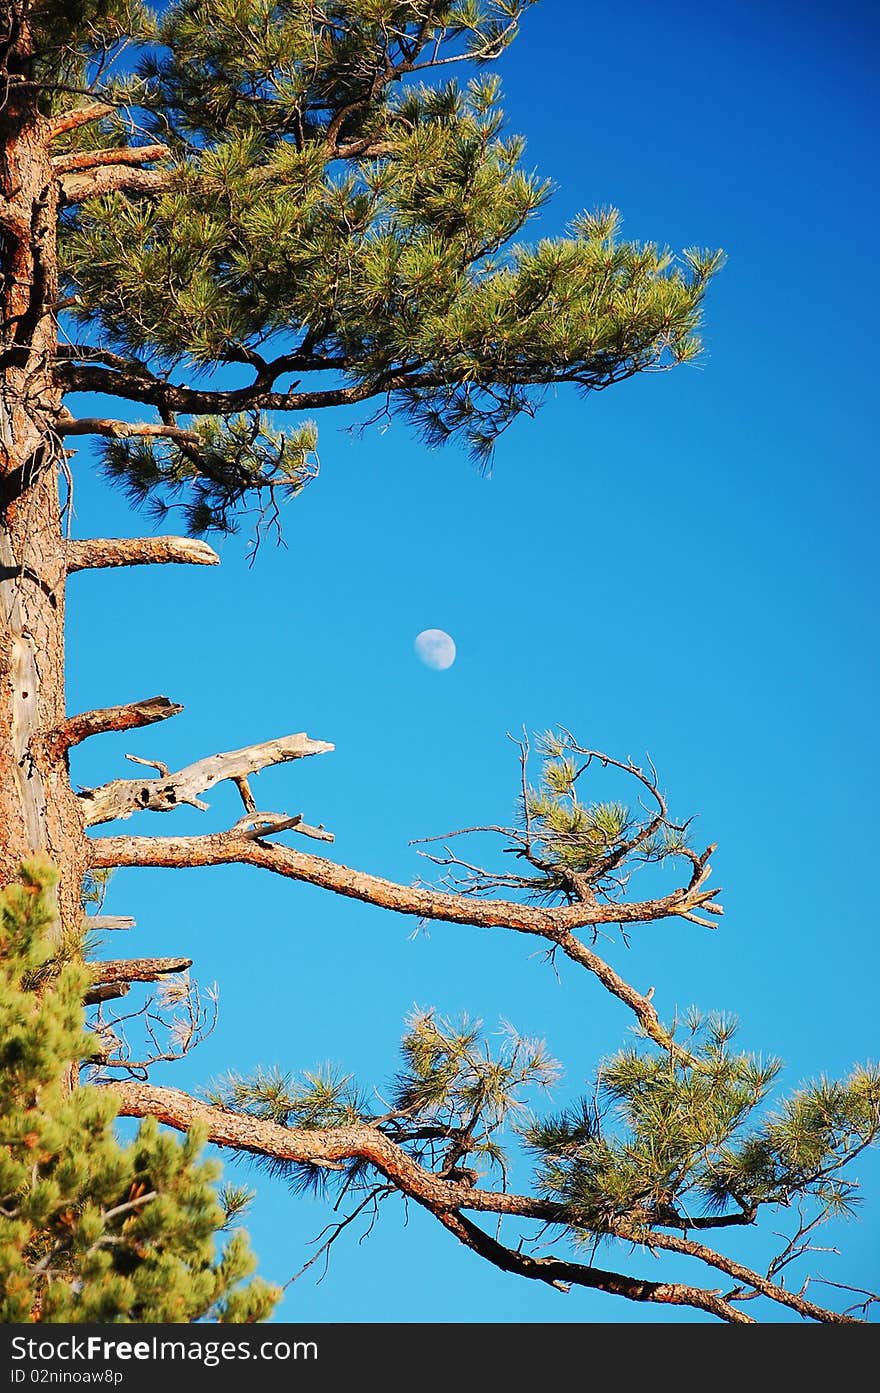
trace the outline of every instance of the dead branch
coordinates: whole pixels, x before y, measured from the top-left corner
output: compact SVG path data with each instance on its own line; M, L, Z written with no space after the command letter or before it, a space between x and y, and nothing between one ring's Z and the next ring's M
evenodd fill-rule
M52 749L59 755L94 735L143 727L172 717L182 712L183 706L173 702L165 696L156 696L142 701L114 707L95 709L68 718L63 725L47 737Z
M330 1235L321 1243L317 1250L284 1285L285 1289L293 1284L323 1257L325 1261L324 1273L328 1271L330 1250L348 1226L354 1222L366 1208L373 1208L373 1213L367 1232L371 1231L378 1214L378 1207L382 1200L396 1193L395 1186L386 1184L373 1186L354 1209L342 1219L327 1226L319 1236L319 1240L328 1231Z
M92 417L78 418L67 412L61 412L56 423L58 434L63 436L78 435L97 435L113 439L138 438L166 438L182 444L195 445L200 444L200 437L195 431L171 424L126 422L118 419Z
M846 1324L859 1322L847 1315L829 1311L809 1301L799 1293L790 1291L740 1263L726 1257L693 1240L653 1231L642 1240L648 1248L662 1249L693 1257L737 1279L753 1291L798 1311L802 1315L822 1322Z
M126 983L117 983L113 984L99 984L88 989L83 996L84 1005L96 1005L106 1001L119 998L127 994L130 990L130 985Z
M149 1069L158 1063L175 1062L186 1056L214 1031L218 1017L218 992L215 984L203 992L197 983L190 980L185 959L168 959L169 972L154 976L160 984L155 995L150 997L137 1009L122 1015L100 1016L92 1028L101 1039L101 1049L86 1063L92 1078L106 1082L108 1070L120 1070L146 1081ZM146 1038L147 1051L137 1058L126 1034L126 1022L139 1021ZM185 963L183 971L176 970L173 963ZM114 985L106 988L108 998L113 995ZM118 994L129 992L127 982ZM127 972L131 964L120 964Z
M80 793L87 827L127 816L136 811L168 812L182 804L206 807L197 796L225 779L235 781L273 765L333 750L334 746L327 742L312 739L303 732L228 752L214 754L175 773L137 780L117 780L94 789L85 789Z
M112 114L116 107L108 103L97 101L50 118L48 122L49 132L49 139L53 139L62 134L67 133L84 125Z
M151 982L156 981L167 975L184 971L192 966L192 960L184 957L167 958L146 958L126 960L113 960L89 963L89 970L92 974L94 983L103 985L112 983Z
M143 838L124 836L96 839L92 844L92 868L146 866L180 868L239 863L252 865L374 905L417 918L486 927L503 927L542 938L561 949L568 957L598 977L605 987L633 1011L647 1035L667 1049L676 1049L648 996L638 992L575 935L575 929L602 923L643 923L684 914L719 891L683 887L660 899L628 903L580 902L543 909L511 901L480 900L414 886L405 886L284 846L273 844L233 831L208 836L180 838Z
M51 160L53 171L59 175L113 165L137 165L156 161L170 155L170 149L162 143L135 147L123 147L91 150L55 155Z
M129 916L116 916L88 915L84 922L84 926L87 931L97 931L97 932L130 930L136 927L136 920Z
M161 536L157 537L87 539L67 541L66 548L68 574L85 569L148 564L184 564L217 565L220 559L216 552L203 541L186 537Z

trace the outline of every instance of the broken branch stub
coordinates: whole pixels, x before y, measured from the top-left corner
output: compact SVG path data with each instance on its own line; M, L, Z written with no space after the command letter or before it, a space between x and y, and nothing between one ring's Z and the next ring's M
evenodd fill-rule
M97 734L123 731L148 725L167 719L181 713L184 707L164 696L157 696L137 702L119 706L91 710L70 717L51 737L60 753Z
M215 754L166 776L133 780L116 780L96 788L82 790L79 795L83 807L85 825L92 826L120 818L126 818L136 811L168 812L183 804L205 807L197 796L226 779L236 783L264 768L296 759L332 751L334 747L331 743L312 739L305 733L298 733L228 752Z
M89 988L83 996L83 1004L87 1006L100 1004L106 1001L120 998L128 994L131 988L129 983L118 982L116 983L98 984Z
M166 976L183 972L192 966L192 960L185 957L169 957L167 958L149 958L93 962L88 964L95 985L156 981Z
M218 565L220 557L208 544L198 539L170 536L157 537L72 539L66 543L67 573L90 569L155 564L179 564Z

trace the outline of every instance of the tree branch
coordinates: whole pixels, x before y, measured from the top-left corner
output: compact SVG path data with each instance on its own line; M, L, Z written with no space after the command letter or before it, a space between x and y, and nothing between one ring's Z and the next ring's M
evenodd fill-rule
M115 983L111 984L93 986L86 991L83 997L83 1004L87 1006L100 1004L106 1001L120 998L128 994L130 990L130 985L126 983Z
M152 405L161 411L193 415L229 415L248 409L289 411L358 404L386 391L412 384L411 376L399 371L383 375L371 382L361 382L345 387L303 392L294 391L280 392L273 390L274 380L292 367L280 369L272 363L248 386L227 390L199 389L175 384L145 374L141 365L132 363L131 368L103 366L93 362L82 364L73 362L61 355L55 370L65 392L94 392ZM321 371L321 360L312 365ZM422 379L417 385L427 385Z
M184 971L192 966L192 960L184 957L146 958L126 960L112 960L88 963L95 984L107 984L156 981L167 975Z
M69 718L60 728L50 734L47 741L54 753L59 756L76 745L97 734L138 728L170 718L182 712L183 706L173 702L164 696L157 696L139 702L84 712Z
M57 430L60 436L79 435L98 435L113 439L138 438L165 438L185 444L200 444L200 437L194 431L168 423L134 423L111 418L77 418L65 411L57 420Z
M445 1180L425 1169L373 1125L366 1123L324 1128L293 1128L198 1101L180 1090L133 1081L112 1084L112 1091L121 1102L120 1115L138 1117L153 1116L160 1122L185 1132L197 1121L208 1126L210 1140L219 1145L284 1162L321 1165L359 1158L367 1161L394 1183L397 1189L436 1211L466 1207L508 1214L522 1214L524 1204L530 1209L537 1203L540 1218L548 1222L560 1222L561 1206L551 1202L524 1200L523 1197L477 1190L465 1182Z
M87 199L119 192L136 194L157 193L169 186L170 176L168 172L143 170L124 166L110 166L96 168L83 172L74 172L60 176L60 186L63 204L70 205L81 203Z
M164 144L153 144L136 147L127 147L91 150L55 155L51 160L53 171L60 175L114 165L136 165L155 161L170 155L170 149Z
M571 1226L572 1214L565 1206L538 1196L482 1190L460 1180L450 1180L424 1169L377 1127L368 1123L320 1129L288 1127L200 1102L182 1091L133 1082L111 1085L121 1100L121 1116L151 1116L181 1131L198 1121L207 1126L211 1142L274 1160L329 1166L356 1158L368 1161L400 1191L427 1209L464 1244L500 1268L562 1288L577 1285L599 1289L634 1300L695 1307L733 1323L755 1323L716 1292L676 1283L655 1283L556 1258L538 1258L503 1246L461 1215L461 1209L537 1220L545 1224ZM764 1296L820 1323L861 1324L856 1318L815 1305L798 1293L789 1291L734 1260L692 1240L653 1231L630 1230L622 1225L610 1228L608 1236L647 1249L660 1248L686 1256L733 1277Z
M850 1316L828 1310L811 1302L795 1291L789 1291L743 1265L692 1240L652 1231L650 1235L638 1240L650 1248L657 1248L693 1257L732 1277L765 1296L797 1311L802 1315L825 1323L856 1324L862 1323Z
M602 1290L634 1300L683 1305L705 1310L731 1323L755 1323L715 1293L677 1284L650 1282L554 1258L536 1258L504 1247L459 1214L460 1208L537 1219L551 1223L565 1223L563 1209L552 1202L509 1193L482 1191L462 1181L445 1180L422 1167L374 1126L364 1124L327 1128L292 1128L199 1102L179 1090L126 1081L109 1086L120 1103L120 1116L152 1117L183 1132L197 1122L207 1127L209 1139L216 1144L277 1161L324 1165L357 1158L369 1162L401 1192L430 1212L464 1244L500 1268L563 1288L570 1283Z
M234 829L225 833L184 838L110 837L93 841L91 862L94 868L137 866L183 868L227 864L248 864L395 912L424 919L486 927L502 927L543 938L600 979L604 986L634 1012L647 1035L667 1049L678 1049L663 1026L649 997L635 990L601 958L577 938L573 930L602 923L637 923L687 914L696 899L716 892L682 888L660 899L630 903L583 902L549 908L534 907L511 901L483 900L400 884L361 872L314 855L247 837Z
M105 102L97 101L50 118L48 122L50 140L113 113L115 109L114 105Z
M184 803L205 807L197 796L225 779L235 781L269 766L334 750L331 743L311 739L303 732L228 752L215 754L192 764L175 773L161 772L160 777L134 780L117 780L94 789L85 789L79 794L84 811L85 825L90 826L128 816L137 810L167 812ZM251 844L242 833L242 839Z
M220 559L216 552L203 541L186 537L159 536L136 538L98 538L70 540L66 543L67 567L69 573L86 569L149 564L184 564L217 565Z
M460 1213L442 1213L436 1215L440 1222L466 1246L502 1270L547 1283L563 1291L574 1285L597 1289L635 1301L686 1306L704 1310L731 1324L751 1324L755 1321L716 1293L678 1283L661 1283L628 1277L622 1274L554 1258L539 1258L501 1244Z
M275 391L272 384L282 372L273 363L249 385L231 390L198 389L145 376L140 363L130 369L78 363L61 354L54 370L65 392L94 392L154 405L160 410L192 415L230 415L242 410L297 411L358 404L393 392L424 390L455 386L462 375L454 368L447 369L394 365L370 378L339 387L304 391ZM506 365L501 374L504 385L549 385L556 382L575 381L587 386L604 387L614 380L616 369L597 368L590 374L576 364L547 365L516 363ZM470 370L471 385L490 387L498 383L499 372L495 364L489 360L482 368ZM344 372L351 365L348 359L338 361L317 359L295 365L306 371L335 367Z

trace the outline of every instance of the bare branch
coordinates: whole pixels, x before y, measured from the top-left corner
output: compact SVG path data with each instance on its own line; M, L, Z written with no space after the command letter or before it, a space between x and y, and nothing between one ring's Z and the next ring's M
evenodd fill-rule
M319 1237L329 1230L329 1235L302 1267L283 1285L288 1288L324 1256L326 1273L330 1250L346 1228L357 1219L365 1209L372 1207L374 1214L370 1224L371 1229L381 1200L396 1193L394 1185L375 1185L349 1214L342 1219L328 1226Z
M136 927L136 920L129 916L118 916L88 915L83 923L86 930L99 932L131 930Z
M185 802L203 807L197 796L225 779L236 780L272 765L333 750L334 746L327 742L312 739L303 732L228 752L215 754L171 774L154 779L116 780L99 788L83 790L80 794L87 826L125 817L138 810L168 812Z
M145 767L156 769L162 778L168 778L170 773L169 768L164 762L156 760L152 760L129 754L124 757L132 762Z
M98 435L113 439L136 438L166 438L183 444L196 445L200 443L200 436L192 430L165 423L135 423L109 418L77 418L68 412L60 414L57 424L58 433L63 436L78 435Z
M245 776L233 778L232 781L237 787L246 810L250 813L256 813L256 804L248 781Z
M118 983L114 984L98 985L88 988L83 997L83 1004L88 1005L96 1005L108 1000L117 999L129 993L131 987L126 983Z
M661 1249L693 1257L738 1280L762 1295L798 1311L801 1315L821 1322L846 1324L859 1322L852 1317L822 1308L809 1301L800 1294L786 1289L742 1264L690 1239L652 1231L650 1235L640 1239L647 1247Z
M92 736L102 733L122 731L141 727L167 719L182 712L183 707L164 696L157 696L142 701L114 707L95 709L69 718L60 728L49 735L47 740L54 752L59 755Z
M100 1048L86 1065L93 1079L106 1080L108 1070L120 1070L146 1081L148 1069L158 1063L177 1061L188 1054L213 1032L218 1018L218 995L216 984L203 992L197 983L191 981L187 969L177 970L171 964L187 960L167 960L170 972L158 974L159 988L140 1008L122 1015L101 1016L92 1028L99 1038ZM126 1035L126 1022L138 1021L147 1039L142 1042L142 1057L136 1057ZM130 964L121 964L120 968L128 972ZM144 960L149 972L151 960ZM107 987L108 995L114 988ZM122 990L129 991L127 983Z
M68 205L78 204L88 199L118 192L130 194L158 193L170 186L171 176L169 172L137 169L129 166L111 166L93 168L83 173L74 172L60 177L60 185L63 202Z
M172 958L146 958L126 960L113 960L89 963L88 967L96 984L143 982L154 982L170 974L182 972L192 966L192 960L184 957Z
M321 825L315 826L304 822L298 815L296 818L290 820L290 827L299 835L327 843L332 843L336 840L334 834L328 831ZM278 827L270 827L265 831L258 831L250 835L256 838L274 833L285 829ZM257 814L265 818L276 815Z
M150 564L184 564L219 565L219 555L202 540L172 536L157 537L85 539L69 540L66 544L67 568L69 573L87 569Z
M90 150L54 155L51 160L53 171L58 175L89 170L100 167L115 165L137 165L156 161L170 155L170 149L162 143L142 146Z
M97 101L50 118L48 122L50 140L92 122L112 114L115 109L114 105L105 102Z
M260 837L298 828L303 819L301 814L290 815L256 811L248 814L235 823L231 831L251 839L256 839Z
M835 1289L866 1297L865 1301L854 1303L847 1309L851 1310L861 1310L866 1314L872 1305L880 1302L880 1295L870 1290L832 1281L820 1276L813 1279L817 1283L830 1286Z

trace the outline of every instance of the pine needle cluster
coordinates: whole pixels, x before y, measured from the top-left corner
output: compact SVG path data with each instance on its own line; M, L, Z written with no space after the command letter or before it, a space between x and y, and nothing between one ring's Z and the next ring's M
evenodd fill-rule
M103 446L107 471L138 501L195 491L186 521L193 532L220 527L249 492L258 497L278 474L302 482L296 447L279 447L274 411L303 413L341 405L402 414L431 446L458 439L484 467L499 436L522 412L533 414L548 386L566 381L587 392L696 356L701 301L722 257L713 251L671 249L621 238L617 211L604 209L577 217L565 236L527 242L519 236L550 195L550 185L526 164L524 141L506 131L498 77L487 67L513 39L530 0L338 0L317 7L308 0L178 0L164 9L154 29L128 6L99 6L109 36L131 27L125 65L113 67L111 37L98 41L94 18L70 49L93 84L102 64L116 112L69 144L134 134L135 142L161 141L163 180L140 193L128 189L84 200L64 212L60 249L73 338L84 366L68 379L154 407L195 438L183 447L117 440ZM238 407L255 411L250 447L233 424ZM263 439L282 457L267 473Z
M562 1202L575 1238L589 1242L602 1233L645 1238L654 1227L698 1228L729 1217L753 1222L761 1208L812 1207L811 1226L833 1217L851 1217L858 1200L858 1183L842 1174L854 1157L880 1137L880 1071L874 1066L858 1068L844 1081L819 1080L801 1086L779 1104L770 1097L782 1064L732 1049L738 1024L728 1017L690 1012L685 1023L685 1049L658 1053L644 1046L625 1048L603 1063L596 1076L594 1091L555 1116L530 1123L523 1136L538 1161L538 1187Z

